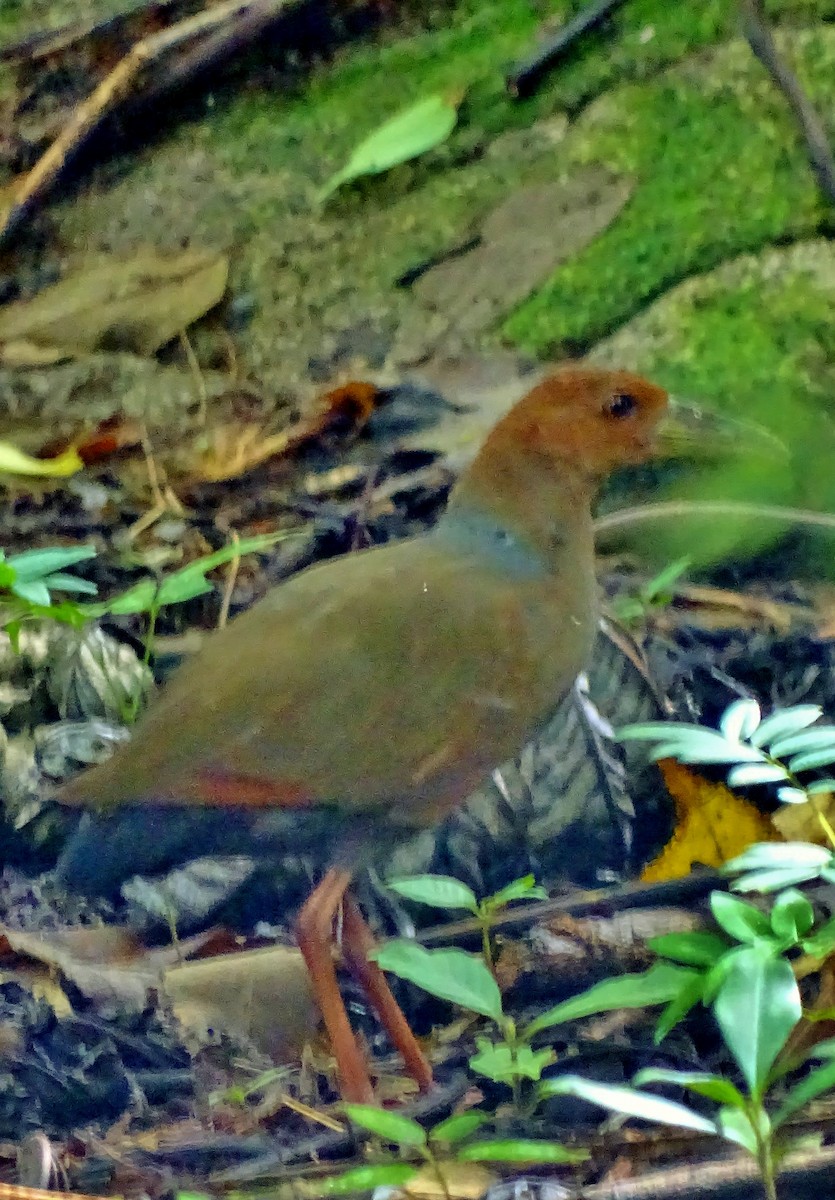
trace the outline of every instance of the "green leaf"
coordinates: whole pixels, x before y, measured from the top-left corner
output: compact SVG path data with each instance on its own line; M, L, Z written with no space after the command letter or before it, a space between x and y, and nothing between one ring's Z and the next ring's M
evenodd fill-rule
M670 722L650 722L630 724L622 727L616 732L616 739L620 741L631 741L635 740L652 741L670 741L691 734L702 734L707 733L714 737L718 736L715 731L700 725L668 721Z
M775 741L770 748L770 752L773 757L780 758L802 751L821 750L835 746L835 728L828 726L822 726L786 736Z
M689 932L664 934L648 939L647 945L650 950L657 954L688 966L703 967L710 967L730 948L727 939L718 934L707 932L693 931Z
M461 881L449 876L427 874L420 876L387 880L387 886L393 891L410 900L441 909L462 909L478 914L478 901L473 891Z
M523 900L545 900L549 897L547 891L535 882L534 875L529 875L512 882L484 900L483 907L491 912L502 908L514 901Z
M63 572L55 572L42 579L48 588L73 594L96 595L98 590L97 585L91 581Z
M758 1145L755 1130L747 1114L736 1108L723 1108L717 1114L718 1131L724 1139L740 1146L756 1158L758 1151Z
M653 758L675 757L683 763L698 764L718 764L744 762L761 762L765 761L763 752L744 743L728 742L715 732L703 730L698 733L694 733L672 739L655 747L652 753Z
M823 749L807 751L791 756L788 763L789 768L795 775L799 772L831 765L835 760L835 745Z
M478 1053L468 1061L471 1069L497 1082L510 1084L521 1078L536 1080L540 1079L544 1069L555 1061L555 1052L549 1048L537 1051L526 1045L514 1047L506 1043L494 1043L484 1038L476 1038Z
M827 957L835 946L835 916L824 923L802 942L802 948L804 952L812 956L822 958Z
M766 947L752 946L739 951L730 962L714 1001L713 1010L725 1042L735 1059L753 1098L761 1095L772 1065L801 1016L800 994L791 966L785 958L777 957Z
M626 974L602 981L579 995L563 1002L541 1015L528 1025L521 1036L528 1041L536 1034L555 1025L597 1014L620 1009L641 1008L670 1001L698 974L686 968L667 963L657 963L642 973Z
M731 884L732 890L736 892L750 892L769 893L817 878L820 872L816 870L800 867L793 869L789 868L751 872L742 876Z
M38 606L48 606L50 601L49 590L43 582L35 578L29 581L17 580L11 586L12 594L19 599Z
M666 1037L675 1025L679 1023L696 1004L703 1001L705 985L704 975L694 973L692 980L682 987L677 996L673 998L663 1011L657 1021L654 1032L654 1039L656 1046Z
M373 954L380 967L414 983L434 995L499 1022L503 1016L500 992L495 980L481 957L468 954L455 948L428 951L413 941L395 939L385 943Z
M461 1161L488 1162L573 1163L586 1161L590 1156L587 1151L569 1149L557 1143L530 1139L496 1139L496 1140L476 1142L461 1149L456 1157Z
M449 1144L454 1144L468 1138L485 1124L492 1120L490 1115L480 1111L471 1110L451 1116L431 1129L429 1136L432 1143L442 1142Z
M7 563L14 571L16 578L20 580L33 580L38 579L95 557L97 553L96 547L90 543L73 547L59 547L25 551L6 559Z
M632 1082L635 1087L641 1087L650 1083L666 1083L683 1087L720 1104L744 1108L746 1099L733 1083L719 1076L707 1073L670 1070L659 1068L647 1068L638 1072Z
M795 944L812 929L814 922L814 912L812 906L803 894L794 888L789 888L777 896L771 910L770 922L773 933L781 939L790 939L791 944Z
M768 917L753 906L729 894L716 891L710 895L710 905L713 916L719 926L732 937L742 942L750 943L759 938L768 938L771 934L771 926Z
M329 178L317 197L320 204L344 184L366 175L378 174L421 155L441 144L453 130L457 121L460 98L435 93L397 114L380 126L354 149L346 165Z
M808 784L804 785L804 789L809 796L813 796L826 793L835 792L835 778L831 778L817 779Z
M830 850L804 842L788 842L784 843L757 843L747 848L744 852L725 864L723 868L723 872L734 873L740 871L775 868L809 867L817 870L826 865L832 856Z
M737 741L749 739L759 726L761 718L761 713L759 705L754 699L744 698L736 701L729 705L720 719L719 728L724 738L729 741Z
M714 1122L678 1103L627 1087L606 1084L570 1075L544 1081L540 1086L537 1094L543 1097L555 1095L572 1095L610 1110L646 1120L695 1130L708 1133L716 1133L716 1127Z
M824 714L819 705L807 704L777 712L764 719L754 733L750 735L750 741L758 747L767 746L773 741L799 731L814 723Z
M327 1195L369 1192L378 1187L400 1187L413 1178L419 1167L405 1163L385 1163L354 1168L336 1177L321 1182L322 1189Z
M786 769L781 766L767 763L745 763L732 768L728 774L727 783L730 788L758 785L784 781L789 777Z
M427 1141L427 1133L416 1121L396 1113L372 1105L356 1104L344 1104L341 1109L351 1121L386 1141L402 1146L413 1147L424 1146Z
M251 553L261 552L278 542L294 535L283 532L256 536L232 543L192 563L162 580L147 579L108 601L88 606L86 611L93 617L109 614L118 615L128 615L145 612L168 604L181 603L213 590L212 585L205 578L206 573L233 559Z
M801 804L806 803L808 798L806 792L800 788L790 787L780 787L777 792L778 799L781 803L792 804Z
M772 1123L775 1129L819 1096L835 1088L835 1062L831 1061L813 1071L791 1089L785 1097L782 1103L772 1117Z

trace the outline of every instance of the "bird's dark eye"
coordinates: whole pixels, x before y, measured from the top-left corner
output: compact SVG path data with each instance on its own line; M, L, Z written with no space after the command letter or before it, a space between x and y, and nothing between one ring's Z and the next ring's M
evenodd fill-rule
M631 416L636 410L638 406L636 400L632 395L625 393L613 395L608 402L605 410L607 415L619 420Z

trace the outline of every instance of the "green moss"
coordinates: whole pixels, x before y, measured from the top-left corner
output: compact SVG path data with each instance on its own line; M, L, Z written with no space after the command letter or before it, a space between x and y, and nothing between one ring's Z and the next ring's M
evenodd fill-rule
M541 355L588 345L616 327L668 287L692 273L705 270L738 252L777 240L803 236L818 229L824 212L794 125L781 100L743 44L734 43L717 51L710 62L678 67L653 82L612 92L585 112L566 148L566 161L601 160L638 177L642 183L620 220L588 249L557 272L549 284L509 319L504 328L509 337ZM829 93L835 59L835 30L794 36L788 41L813 98L824 102Z

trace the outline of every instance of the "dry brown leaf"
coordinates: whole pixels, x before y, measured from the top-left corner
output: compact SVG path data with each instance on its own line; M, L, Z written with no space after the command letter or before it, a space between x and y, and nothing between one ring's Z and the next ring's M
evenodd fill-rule
M278 946L220 956L198 962L177 964L165 972L162 988L172 1001L175 1013L183 1026L204 1042L210 1031L220 1031L249 1040L276 1062L297 1059L317 1028L318 1013L311 995L309 976L300 952L296 948Z
M215 482L236 478L269 460L288 454L320 436L343 425L354 433L363 427L371 415L377 402L378 390L375 385L362 381L351 381L326 393L320 398L311 414L278 433L267 435L260 425L235 422L216 427L210 434L208 444L199 457L195 467L196 477L204 481Z
M644 868L640 878L647 883L684 877L696 865L716 867L736 856L753 843L783 840L771 821L747 801L736 795L722 784L709 782L673 759L662 759L659 763L666 785L675 803L676 827L672 837L657 858Z
M427 1165L421 1168L402 1188L394 1190L394 1195L412 1197L422 1200L478 1200L498 1180L498 1175L479 1163L449 1161L441 1160L436 1167ZM443 1186L438 1176L438 1170L443 1177Z
M772 821L775 827L786 841L803 841L823 845L829 845L828 839L816 817L816 812L820 812L831 824L835 826L835 795L827 793L818 795L812 798L813 802L801 804L784 804L773 814Z
M214 307L224 295L229 268L226 256L194 248L169 256L145 249L128 258L105 257L79 269L31 299L0 307L0 344L26 343L43 351L78 356L106 349L123 349L149 356Z

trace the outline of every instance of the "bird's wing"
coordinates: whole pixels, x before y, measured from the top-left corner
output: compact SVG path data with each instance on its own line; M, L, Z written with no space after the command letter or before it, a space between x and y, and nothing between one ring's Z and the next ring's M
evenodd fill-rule
M582 666L588 638L576 625L560 630L566 607L552 581L519 583L476 557L444 554L430 538L361 553L310 569L279 588L213 638L202 654L178 673L152 707L129 746L81 780L68 798L103 804L149 800L302 806L324 800L369 811L417 796L427 809L461 799L492 769L518 748Z

